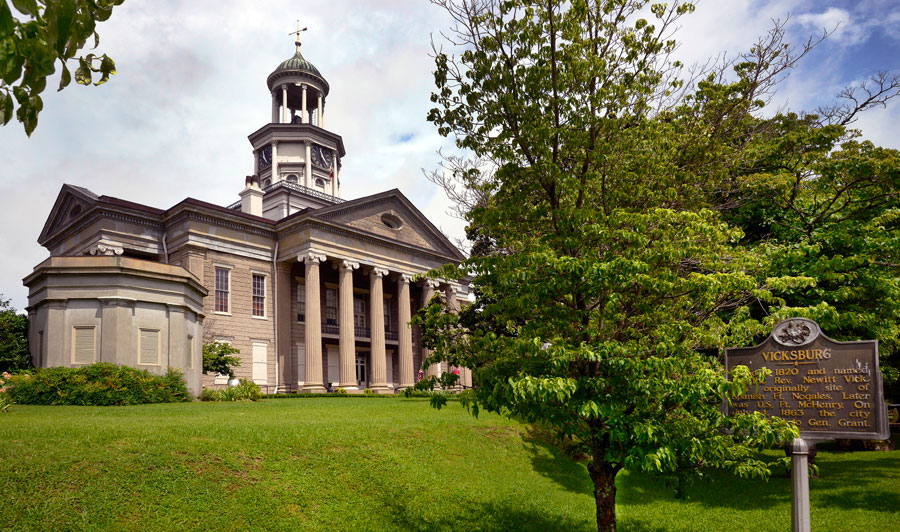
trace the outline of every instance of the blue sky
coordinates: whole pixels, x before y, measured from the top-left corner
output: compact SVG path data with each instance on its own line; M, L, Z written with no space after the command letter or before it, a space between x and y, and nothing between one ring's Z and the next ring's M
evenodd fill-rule
M166 208L188 196L225 205L234 201L253 165L247 136L268 121L270 110L265 78L281 61L293 55L292 32L298 16L309 29L303 36L303 55L318 67L332 87L326 109L326 128L343 136L347 154L343 161L342 192L348 199L397 187L450 236L463 236L463 223L445 215L448 204L441 191L423 177L421 169L436 168L438 148L453 146L425 120L433 81L429 37L450 24L440 9L422 0L321 0L252 2L233 0L127 0L100 29L100 50L115 58L119 73L105 86L87 88L74 85L57 94L49 84L38 128L29 140L16 122L0 129L0 228L0 247L0 292L20 310L26 306L27 293L20 280L49 254L35 242L63 182L76 184L104 194ZM863 80L878 70L900 72L900 5L896 0L818 1L702 0L695 13L682 22L680 55L688 62L726 51L736 53L746 49L777 20L791 14L788 30L792 43L840 25L785 81L773 103L800 110L826 103L845 85ZM884 146L900 148L896 124L900 123L900 101L866 114L856 124L868 138Z

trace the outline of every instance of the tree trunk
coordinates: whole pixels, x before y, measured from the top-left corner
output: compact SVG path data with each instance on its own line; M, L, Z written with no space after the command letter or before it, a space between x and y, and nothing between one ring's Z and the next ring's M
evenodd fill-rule
M616 532L615 501L616 494L615 479L620 468L599 460L595 457L594 461L588 465L588 470L594 485L594 491L598 532Z

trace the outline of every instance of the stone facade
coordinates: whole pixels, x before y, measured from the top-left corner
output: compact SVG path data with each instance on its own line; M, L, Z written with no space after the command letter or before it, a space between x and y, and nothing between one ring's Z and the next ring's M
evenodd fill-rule
M95 193L77 186L64 184L38 240L52 255L24 280L29 289L29 312L33 322L32 355L37 366L86 363L89 328L96 334L94 359L144 367L150 359L153 371L165 371L166 365L184 370L193 392L204 386L224 385L224 378L200 374L202 342L227 341L240 350L241 365L235 369L236 376L253 380L268 390L320 392L340 387L355 393L367 388L388 394L414 383L421 368L433 376L452 369L445 366L420 368L424 357L420 334L409 326L410 317L436 293L456 306L466 301L465 285L456 280L422 280L425 272L464 257L397 189L347 201L341 198L340 158L345 155L342 137L324 129L324 98L330 89L319 72L300 56L299 43L295 56L280 65L267 81L272 97L272 121L249 136L256 174L246 178L240 201L225 207L189 198L165 210ZM145 348L157 336L158 360ZM469 371L461 370L463 385L472 385Z

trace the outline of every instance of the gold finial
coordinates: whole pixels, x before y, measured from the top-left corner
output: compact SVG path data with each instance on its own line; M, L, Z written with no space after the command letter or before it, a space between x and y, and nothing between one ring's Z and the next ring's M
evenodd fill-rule
M289 33L289 35L296 35L296 42L300 43L300 33L307 30L309 28L305 27L304 26L301 30L299 18L297 21L297 30L298 31Z

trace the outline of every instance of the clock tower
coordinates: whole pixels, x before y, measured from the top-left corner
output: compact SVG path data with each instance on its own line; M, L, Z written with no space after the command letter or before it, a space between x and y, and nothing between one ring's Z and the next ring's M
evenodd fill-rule
M279 64L266 80L271 97L271 121L249 136L253 151L254 176L247 179L247 187L241 194L244 205L243 210L271 219L278 220L305 208L317 208L340 202L340 173L341 159L345 154L342 137L325 129L326 98L329 92L329 85L316 67L301 55L301 42L295 42L296 51L293 56ZM255 197L256 201L247 201L248 196Z

